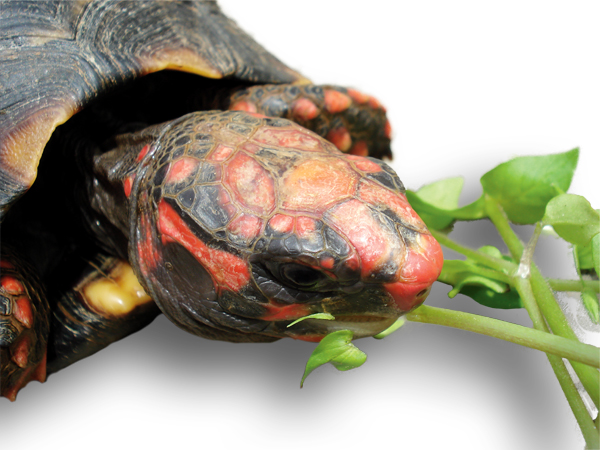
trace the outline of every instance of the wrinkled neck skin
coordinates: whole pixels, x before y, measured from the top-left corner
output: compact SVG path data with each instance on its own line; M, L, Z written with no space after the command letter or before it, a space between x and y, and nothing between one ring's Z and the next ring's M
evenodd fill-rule
M189 114L172 122L115 138L107 151L93 157L93 176L87 187L92 212L88 218L89 226L104 246L129 259L142 285L171 321L187 331L208 338L232 341L270 341L285 336L317 342L326 334L337 329L351 329L356 337L372 336L386 329L401 315L423 303L442 266L442 250L404 198L402 182L389 167L379 160L341 154L332 144L287 120L262 118L242 112L207 112ZM320 311L333 314L337 321L306 320L287 329L291 321Z

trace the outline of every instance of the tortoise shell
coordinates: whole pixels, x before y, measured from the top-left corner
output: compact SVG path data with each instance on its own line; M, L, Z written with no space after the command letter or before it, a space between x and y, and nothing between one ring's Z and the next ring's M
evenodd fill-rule
M0 87L0 218L4 217L7 210L34 182L40 157L55 128L83 109L96 98L138 77L167 69L191 73L212 79L229 78L256 83L298 83L307 81L298 73L287 67L265 50L222 13L215 2L198 0L189 2L86 1L72 2L51 1L41 2L4 1L0 5L2 16L0 23L0 60L3 67Z

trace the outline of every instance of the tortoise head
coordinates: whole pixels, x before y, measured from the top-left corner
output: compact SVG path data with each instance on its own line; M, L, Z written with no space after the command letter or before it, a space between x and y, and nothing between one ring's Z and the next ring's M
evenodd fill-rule
M356 337L375 335L392 324L399 316L423 303L444 262L440 247L404 198L402 182L385 163L374 159L342 154L333 145L292 122L237 112L204 112L191 114L171 123L140 157L140 166L131 187L125 187L131 199L130 258L148 292L167 316L184 329L205 337L235 341L261 341L285 336L316 341L335 329L352 329ZM334 322L308 319L288 329L290 321L317 312L329 312L337 318Z

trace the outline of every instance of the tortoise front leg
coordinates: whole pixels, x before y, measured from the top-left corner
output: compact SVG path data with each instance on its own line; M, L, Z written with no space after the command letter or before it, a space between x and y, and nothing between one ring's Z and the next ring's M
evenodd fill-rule
M392 157L390 145L391 137L391 128L386 116L386 110L375 98L353 89L334 86L302 85L259 85L238 91L225 100L223 109L238 110L291 120L323 137L331 142L343 152L361 156L369 156L377 158Z
M110 344L139 330L149 324L160 312L157 306L144 291L136 278L130 265L122 260L97 254L94 261L89 262L85 273L75 287L63 295L51 312L51 327L48 345L48 361L47 366L48 374L53 373L104 348Z
M18 390L25 386L30 380L45 381L46 375L46 356L49 327L49 309L43 289L39 280L30 267L18 258L13 251L4 246L1 250L0 261L0 395L14 401Z
M159 314L159 309L143 291L127 262L98 254L92 262L87 262L83 275L74 287L55 299L46 300L46 294L33 270L3 246L0 262L0 395L14 401L19 390L32 380L45 381L47 375L55 372L146 326Z

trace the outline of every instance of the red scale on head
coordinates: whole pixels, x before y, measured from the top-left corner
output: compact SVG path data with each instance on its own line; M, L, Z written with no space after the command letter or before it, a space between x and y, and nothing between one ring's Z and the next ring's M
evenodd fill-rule
M300 238L308 237L315 232L317 228L317 224L314 218L307 217L301 216L296 218L296 232Z
M271 146L276 146L288 148L296 148L305 151L313 151L317 152L328 151L323 145L321 140L298 127L283 129L268 127L262 127L254 134L254 141Z
M382 171L381 166L374 162L370 160L360 156L354 155L348 155L346 159L353 161L356 168L364 172L376 173Z
M226 251L210 248L193 233L182 218L178 215L174 209L162 199L158 208L158 227L164 243L177 242L187 249L205 269L209 272L220 288L224 288L236 292L246 285L250 279L250 272L247 263L240 258Z
M176 184L184 180L194 173L200 162L196 159L191 157L184 157L174 162L169 169L165 179L166 183Z
M140 220L140 230L141 238L137 244L137 250L140 269L143 274L147 276L148 274L156 269L157 264L161 259L158 251L155 246L152 234L150 221L148 217L145 213L142 213Z
M228 146L222 145L224 144L219 144L211 153L207 159L210 161L220 162L225 160L233 153L234 149Z
M241 237L248 241L259 236L263 226L263 220L253 215L245 214L241 214L228 225L227 229L233 234Z
M342 234L346 236L358 254L361 264L361 276L366 279L389 260L393 244L399 245L401 241L390 235L372 215L370 209L361 202L354 198L331 209L328 213L329 223Z
M288 234L293 232L294 226L294 217L282 214L275 214L268 222L269 226L275 231L284 234Z
M387 206L407 223L414 227L418 231L423 232L427 231L425 225L417 214L412 208L408 202L404 194L394 192L370 180L364 180L361 184L358 191L359 198L374 206L383 205Z
M232 192L236 201L244 207L249 209L254 212L263 215L269 214L274 209L276 196L275 191L274 182L269 172L251 157L240 151L225 167L224 183Z
M147 144L141 150L137 157L137 161L139 162L142 161L142 160L148 152L150 148L150 146L151 145Z
M306 211L321 214L334 204L352 197L355 193L358 182L358 174L349 166L347 162L338 157L325 157L306 160L284 174L281 191L282 204L284 208L296 211Z

